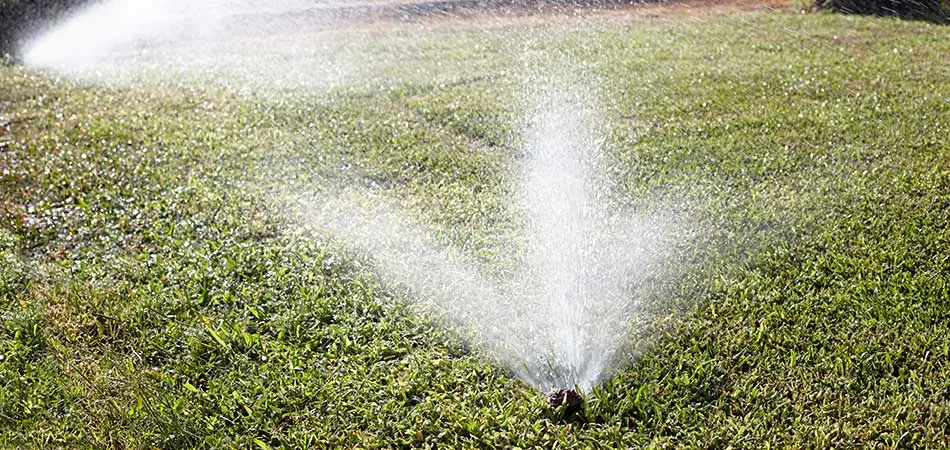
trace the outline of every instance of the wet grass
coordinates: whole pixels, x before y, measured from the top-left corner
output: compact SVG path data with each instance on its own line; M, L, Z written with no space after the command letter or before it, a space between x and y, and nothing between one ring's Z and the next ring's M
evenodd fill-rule
M195 87L160 82L108 87L54 79L20 67L0 67L0 441L4 447L359 447L498 447L934 448L950 446L950 101L950 28L884 19L773 13L670 21L563 20L393 36L364 51L393 60L370 81L324 93L280 93L258 97L239 95L215 84ZM292 227L277 193L343 183L374 185L488 264L502 264L520 219L508 200L519 151L521 70L550 54L579 63L597 84L611 131L606 144L619 199L641 209L658 204L688 212L697 233L682 242L672 273L648 293L676 313L648 326L655 341L636 363L622 368L590 396L581 422L561 423L546 407L543 396L504 373L375 278L367 263Z

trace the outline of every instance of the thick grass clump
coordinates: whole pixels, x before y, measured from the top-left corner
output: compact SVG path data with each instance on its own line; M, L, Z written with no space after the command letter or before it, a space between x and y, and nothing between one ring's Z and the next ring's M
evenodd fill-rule
M159 76L136 84L99 85L62 79L21 67L0 66L0 446L8 448L671 448L950 448L950 157L950 29L932 24L835 15L772 13L653 21L603 15L464 24L362 40L358 52L379 63L376 73L329 92L277 92L250 97L216 81L191 85ZM370 260L295 227L279 194L341 183L373 187L493 270L506 265L522 219L511 198L521 147L523 68L556 58L575 61L596 82L607 130L604 144L617 199L634 208L671 207L689 218L690 236L679 242L669 272L639 293L666 313L634 330L651 344L588 395L582 415L573 423L560 422L541 394L491 364L490 358L413 306L411 294L378 280Z

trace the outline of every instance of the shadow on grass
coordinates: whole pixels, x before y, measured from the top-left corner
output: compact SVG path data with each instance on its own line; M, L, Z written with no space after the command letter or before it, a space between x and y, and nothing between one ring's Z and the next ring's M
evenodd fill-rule
M839 13L853 15L869 15L881 17L892 16L907 20L916 20L945 25L950 24L950 1L946 0L815 0L813 8L817 10L824 9L831 10Z

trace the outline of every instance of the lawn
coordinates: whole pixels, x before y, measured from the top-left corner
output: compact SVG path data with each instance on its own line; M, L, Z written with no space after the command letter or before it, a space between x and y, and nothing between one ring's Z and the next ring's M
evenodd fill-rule
M148 74L105 83L66 78L10 64L0 67L0 446L10 448L433 447L450 448L941 448L950 447L950 52L950 28L921 22L775 11L722 14L555 14L499 19L440 20L359 32L360 39L335 41L332 58L351 62L348 75L331 81L265 74L268 60L235 78L208 72ZM589 81L605 118L604 150L616 200L638 210L663 209L686 219L665 271L641 292L653 311L630 332L638 352L588 395L583 416L565 422L545 404L544 395L491 362L491 358L375 273L371 257L350 251L297 224L290 194L349 184L378 190L491 271L503 272L516 258L521 213L511 200L514 169L523 155L525 88L549 77Z

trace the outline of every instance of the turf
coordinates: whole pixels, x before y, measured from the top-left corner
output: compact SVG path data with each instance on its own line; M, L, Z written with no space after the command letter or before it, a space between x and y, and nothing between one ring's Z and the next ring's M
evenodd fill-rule
M359 49L379 64L366 80L321 92L282 91L253 96L219 85L161 81L111 86L58 79L22 67L0 66L0 446L9 447L612 448L818 448L950 448L950 33L949 27L887 19L765 12L744 15L620 20L612 16L511 21L392 34ZM668 275L644 293L667 311L641 326L651 345L589 395L583 417L565 423L547 408L542 395L505 372L376 277L368 260L292 226L281 192L345 183L375 186L490 267L504 267L519 229L519 212L511 206L512 170L520 160L523 68L545 58L572 60L596 83L609 128L605 144L618 199L636 208L668 207L688 214L690 233L679 244Z

